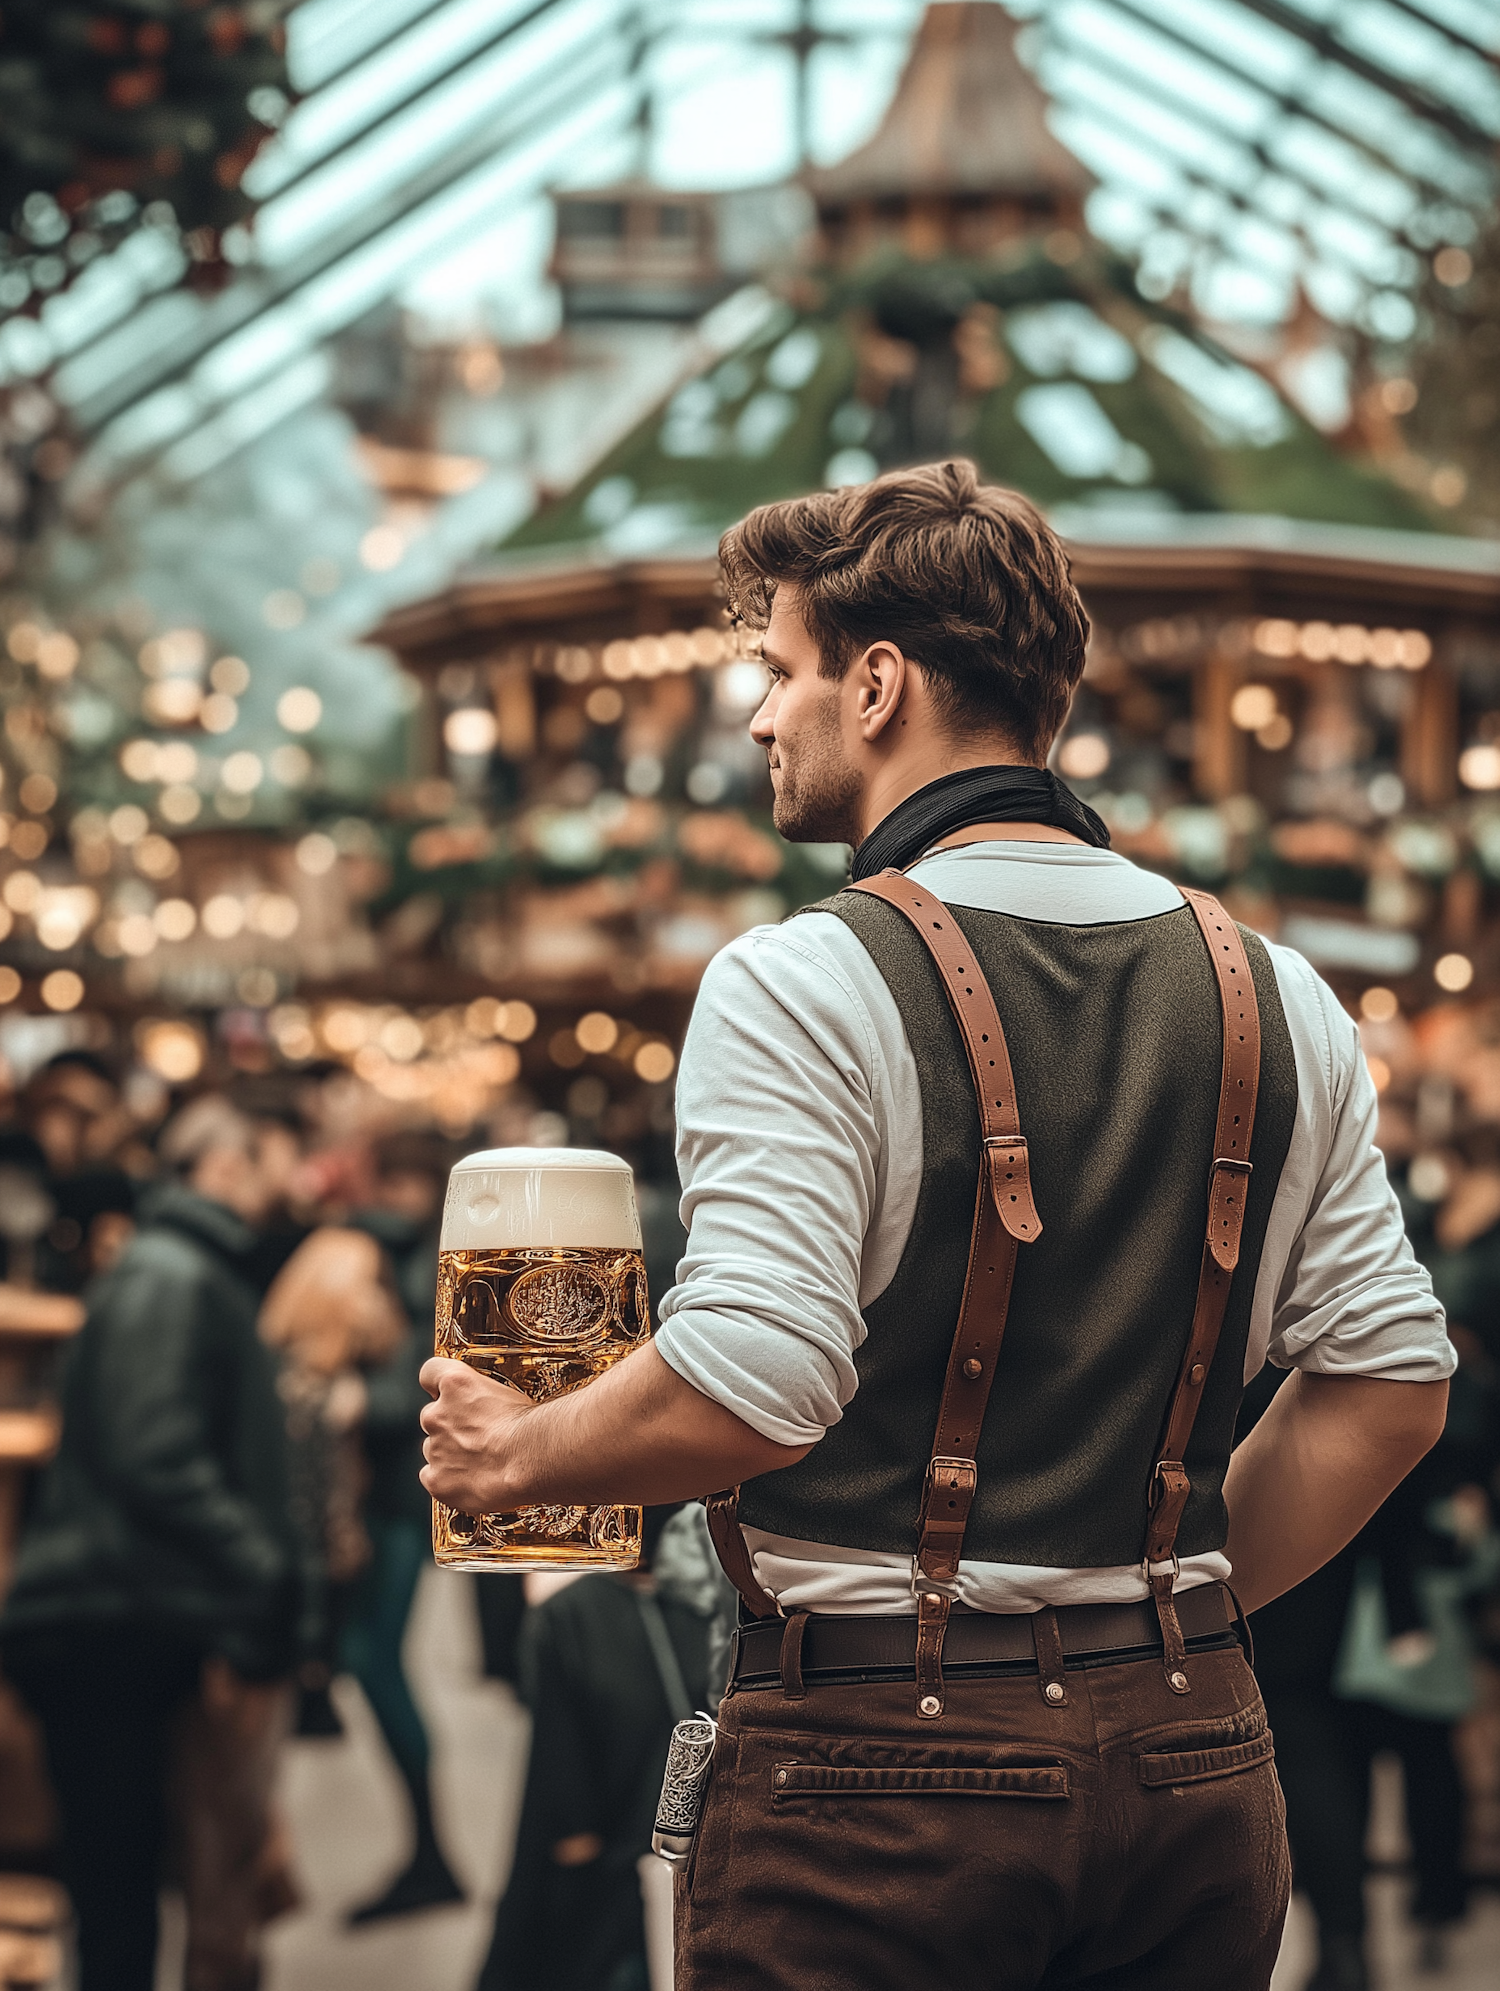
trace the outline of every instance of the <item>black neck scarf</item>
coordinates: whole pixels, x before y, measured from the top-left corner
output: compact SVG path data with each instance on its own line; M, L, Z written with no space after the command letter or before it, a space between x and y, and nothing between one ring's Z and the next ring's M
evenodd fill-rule
M988 822L1038 822L1064 830L1095 848L1109 848L1110 834L1101 818L1048 769L1013 764L967 768L936 780L914 793L883 819L859 847L852 862L852 881L859 882L889 868L905 869L936 841L960 828Z

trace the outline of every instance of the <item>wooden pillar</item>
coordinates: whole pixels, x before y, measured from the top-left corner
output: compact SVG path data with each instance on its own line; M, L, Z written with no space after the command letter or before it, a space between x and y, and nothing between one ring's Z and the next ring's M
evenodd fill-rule
M1401 774L1410 797L1424 806L1437 807L1454 799L1458 748L1458 685L1440 648L1417 678L1402 731L1401 750Z
M1194 679L1194 787L1203 800L1218 801L1243 791L1246 781L1247 759L1245 735L1231 722L1230 705L1243 673L1239 661L1215 650L1196 671Z

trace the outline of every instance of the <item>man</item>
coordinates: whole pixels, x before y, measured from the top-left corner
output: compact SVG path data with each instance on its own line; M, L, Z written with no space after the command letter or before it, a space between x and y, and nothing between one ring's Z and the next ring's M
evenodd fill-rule
M1376 1103L1350 1020L1305 963L1107 851L1105 827L1044 769L1083 667L1087 622L1056 538L1027 502L951 462L756 511L720 547L731 602L763 635L771 686L751 730L768 754L782 833L855 845L855 888L779 928L749 933L710 965L683 1051L678 1104L688 1248L656 1342L581 1392L538 1407L452 1362L428 1368L428 1490L470 1512L550 1500L671 1499L733 1480L754 1482L709 1504L722 1556L756 1622L742 1626L697 1853L677 1898L681 1981L703 1991L1000 1991L1107 1984L1114 1991L1266 1991L1285 1913L1288 1862L1264 1713L1234 1630L1230 1572L1248 1609L1289 1588L1340 1549L1440 1432L1452 1351L1370 1141ZM1244 1380L1270 1356L1297 1372L1230 1464L1233 1421Z
M223 1098L204 1096L184 1109L162 1134L160 1158L177 1176L143 1199L140 1229L116 1265L89 1291L87 1320L70 1352L63 1383L61 1443L20 1546L15 1582L1 1623L6 1671L40 1719L62 1818L64 1866L77 1920L81 1991L152 1991L172 1734L204 1683L207 1703L226 1702L242 1724L249 1708L242 1683L273 1681L290 1663L295 1611L294 1551L287 1511L281 1413L271 1356L256 1337L257 1296L239 1266L279 1187L260 1154L256 1127ZM210 1966L190 1958L188 1982L203 1985ZM263 1813L250 1831L252 1865L264 1837ZM253 1959L238 1959L241 1985L253 1982Z

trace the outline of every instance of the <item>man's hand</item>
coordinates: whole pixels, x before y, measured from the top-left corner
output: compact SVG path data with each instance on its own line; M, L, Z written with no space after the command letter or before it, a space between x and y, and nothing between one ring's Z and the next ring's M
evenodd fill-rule
M649 1342L583 1387L539 1404L451 1359L432 1358L421 1369L421 1383L435 1399L422 1413L427 1463L420 1477L428 1492L464 1514L507 1512L531 1504L654 1504L690 1499L798 1461L811 1446L787 1447L768 1439L677 1375Z
M511 1386L491 1379L463 1362L433 1356L423 1365L419 1381L434 1399L421 1411L426 1464L419 1477L428 1494L462 1514L507 1512L518 1503L510 1489L506 1470L520 1423L534 1409L528 1397Z

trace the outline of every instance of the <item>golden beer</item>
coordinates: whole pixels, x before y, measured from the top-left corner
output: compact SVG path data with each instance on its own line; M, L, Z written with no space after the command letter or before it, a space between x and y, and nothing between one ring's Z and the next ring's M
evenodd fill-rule
M650 1336L649 1305L632 1176L627 1163L603 1152L561 1149L501 1149L469 1156L455 1167L450 1180L440 1245L435 1348L437 1355L459 1359L541 1401L585 1385ZM464 1515L434 1500L433 1551L440 1564L476 1570L634 1568L640 1558L640 1507L541 1505L500 1514Z

